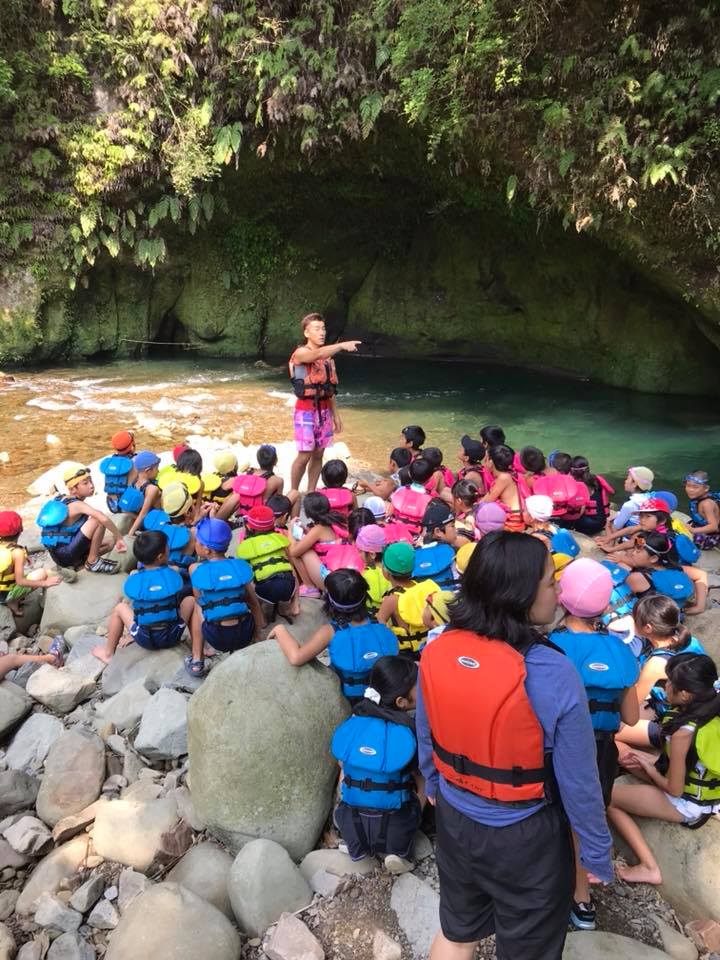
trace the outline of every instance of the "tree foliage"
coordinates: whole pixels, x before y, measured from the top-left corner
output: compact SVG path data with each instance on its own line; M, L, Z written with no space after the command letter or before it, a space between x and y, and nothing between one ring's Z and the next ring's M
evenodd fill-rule
M580 4L550 0L229 0L4 0L0 28L0 263L60 264L72 281L100 256L132 256L138 265L152 267L166 256L169 227L193 231L210 221L219 202L222 170L237 164L244 151L309 166L339 153L348 143L370 141L377 152L399 123L408 125L424 143L427 159L443 177L487 180L509 204L528 203L540 213L554 211L579 230L621 217L652 218L665 229L680 230L714 255L720 248L717 189L720 142L720 5L714 0L693 4L653 0Z

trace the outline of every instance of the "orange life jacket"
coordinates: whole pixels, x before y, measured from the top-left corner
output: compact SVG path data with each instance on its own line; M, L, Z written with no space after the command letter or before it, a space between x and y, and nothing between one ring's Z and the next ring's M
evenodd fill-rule
M294 361L295 353L293 353L288 364L291 383L296 397L316 401L328 399L336 394L338 381L334 362L332 359L318 360L305 364L299 364Z
M445 630L424 649L420 662L420 678L423 701L431 729L434 765L448 782L485 798L502 802L532 802L545 798L549 766L546 762L542 728L532 708L525 689L526 668L524 656L505 642L480 636L469 630Z

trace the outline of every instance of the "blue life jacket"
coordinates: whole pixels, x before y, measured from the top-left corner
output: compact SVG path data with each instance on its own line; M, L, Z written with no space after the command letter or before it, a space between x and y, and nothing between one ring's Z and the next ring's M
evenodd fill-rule
M570 531L559 527L556 532L551 537L550 542L552 553L558 553L567 555L573 558L577 557L580 551L579 545Z
M712 499L720 504L720 492L710 492L703 497L689 500L689 507L691 519L691 527L703 526L707 524L707 520L703 517L698 508L700 503L706 499Z
M414 783L411 771L417 750L416 738L410 727L375 717L363 716L351 716L336 729L331 742L331 753L343 764L342 800L350 806L383 810L397 810L413 796Z
M413 579L422 581L431 578L439 587L448 586L454 584L453 564L455 560L455 551L449 544L441 542L434 542L429 544L416 547L412 575Z
M678 649L654 648L649 642L644 646L639 659L640 664L643 665L653 658L658 657L668 660L678 654L708 654L700 641L692 636L690 640L684 647ZM656 681L649 693L647 699L648 704L654 709L658 718L664 716L670 708L667 699L665 689L665 679Z
M680 561L683 564L691 565L695 563L699 557L701 552L698 546L686 534L677 534L673 539L674 546Z
M99 468L105 479L104 484L104 489L107 499L108 508L114 513L120 512L118 501L119 496L128 488L128 477L133 468L133 462L130 458L116 454L102 459Z
M349 698L361 698L367 685L370 672L378 658L385 656L394 656L398 654L398 639L386 625L372 622L360 625L350 625L335 632L329 646L330 664L340 678L344 695Z
M210 622L243 617L248 611L245 586L253 579L252 569L246 561L235 558L227 558L220 560L207 560L198 565L190 577L193 588L200 593L199 602L205 620Z
M604 627L615 620L631 614L637 600L637 597L626 582L630 570L606 560L600 562L610 571L613 582L613 588L610 600L610 610L599 619Z
M180 619L179 612L179 594L184 584L181 576L169 566L155 568L144 568L129 576L124 584L124 592L132 602L136 622L145 628L156 628L178 623Z
M119 511L131 513L137 513L141 510L144 503L144 491L134 486L128 486L119 498L118 503Z
M694 594L694 586L687 574L681 569L675 569L668 567L646 568L639 570L650 580L654 591L667 596L676 601L681 608Z
M171 524L171 518L164 510L156 508L148 512L144 518L142 525L144 530L157 530Z
M187 545L190 540L190 530L186 527L173 525L169 516L166 512L160 509L152 509L145 517L142 525L145 530L162 530L168 539L169 557L169 563L184 570L197 561L195 552L190 553L184 552Z
M622 696L625 690L635 684L639 675L639 665L629 646L617 637L607 633L582 633L561 629L550 634L550 641L560 647L576 667L586 689L593 728L597 732L615 732L620 728L621 720L620 710Z
M80 514L69 524L64 523L69 514L68 505L80 498L59 496L43 505L36 519L37 524L41 530L41 541L44 546L51 549L61 545L70 543L87 519L86 514Z

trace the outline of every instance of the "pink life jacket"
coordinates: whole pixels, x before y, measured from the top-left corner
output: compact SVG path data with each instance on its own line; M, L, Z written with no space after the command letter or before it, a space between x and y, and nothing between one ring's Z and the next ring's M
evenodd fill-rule
M489 467L485 466L475 465L482 477L486 493L490 490L495 480L495 478Z
M365 563L357 547L353 544L334 543L330 546L325 554L324 561L325 566L332 572L341 569L353 569L361 573L365 570Z
M443 475L444 483L451 489L456 480L455 474L445 465L441 465L439 469Z
M568 509L568 505L572 502L576 495L577 483L573 478L568 475L558 473L547 476L541 476L536 479L533 489L533 494L549 496L553 502L552 517L564 517Z
M336 545L347 545L351 543L347 529L333 524L332 529L336 539L332 541L319 541L315 543L313 549L320 558L324 559L331 548Z
M352 508L353 500L353 495L350 489L343 487L337 488L319 488L316 492L324 495L328 499L331 509L344 515L348 516Z
M403 486L394 491L390 498L394 518L407 526L413 537L419 536L422 525L422 521L426 508L432 498L428 493L414 490L409 486Z
M576 488L575 494L568 500L568 507L565 516L566 520L574 520L579 518L582 514L582 508L587 506L590 501L590 493L585 483L575 480Z
M606 518L609 514L610 508L610 497L615 491L604 478L599 474L595 476L598 486L598 491L593 495L588 492L588 499L586 503L585 515L593 517L599 513Z
M233 490L239 498L236 514L245 517L253 507L264 504L264 496L267 486L267 477L253 474L243 474L236 477L233 482Z
M386 522L383 526L386 537L386 546L398 542L406 542L412 544L414 541L413 536L408 527L404 523L398 522Z

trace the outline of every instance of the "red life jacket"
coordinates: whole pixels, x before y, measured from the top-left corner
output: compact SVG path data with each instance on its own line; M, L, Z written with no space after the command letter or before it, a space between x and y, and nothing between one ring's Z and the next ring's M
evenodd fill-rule
M537 495L547 495L553 500L553 517L562 517L566 514L569 504L573 502L577 492L577 483L571 476L557 473L551 475L539 476L535 481L533 487L533 493Z
M235 478L233 485L233 490L239 497L236 513L241 516L246 516L253 507L264 504L264 496L267 486L267 477L251 474L243 474Z
M480 636L469 630L445 630L424 649L420 662L420 678L423 701L431 729L434 765L448 782L485 798L502 802L524 802L544 799L547 771L542 728L532 708L525 689L526 668L524 656L505 642Z
M409 486L402 486L392 493L390 500L393 510L393 517L405 525L414 537L419 536L422 525L422 520L427 506L432 498L428 493L414 490Z
M601 475L596 475L596 479L598 486L597 490L589 495L586 506L585 515L593 517L599 514L607 518L610 511L610 497L615 491Z
M348 531L344 528L337 525L333 524L332 529L336 539L332 541L319 541L314 544L314 550L321 559L324 559L332 547L337 544L344 545L349 545L351 542Z
M352 491L344 487L338 488L318 488L316 492L325 495L329 502L332 510L348 516L352 508Z

